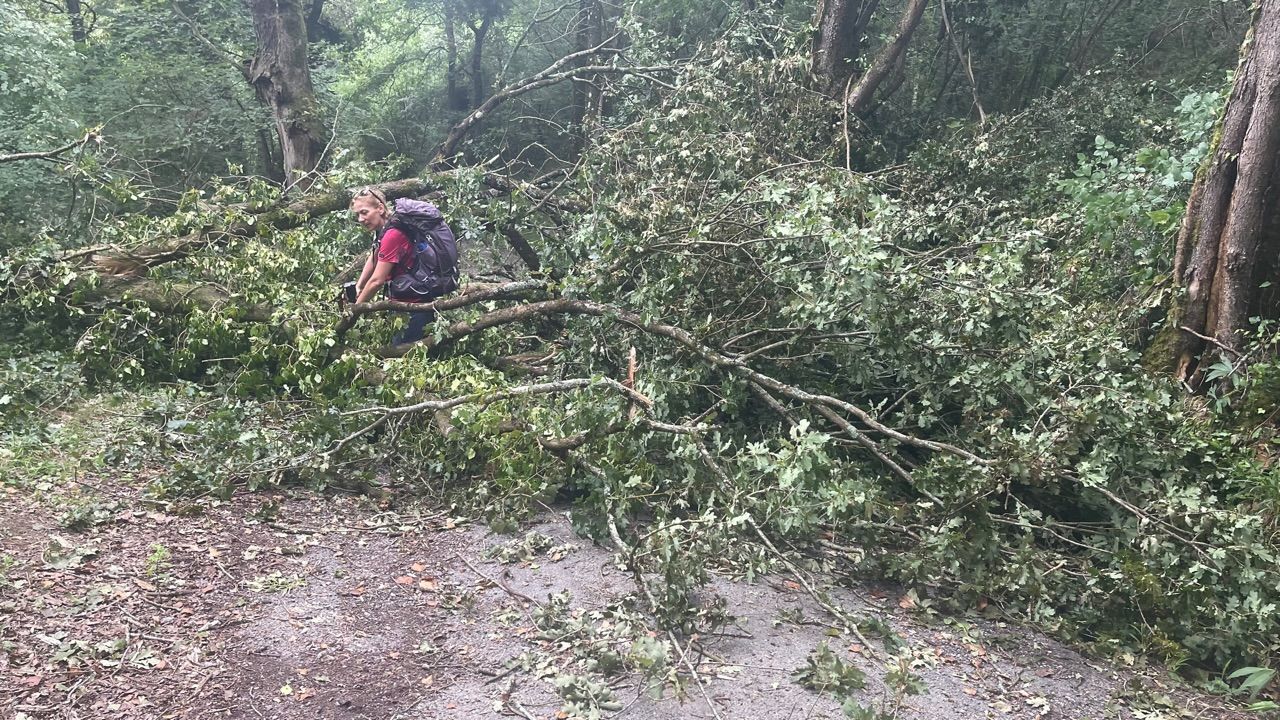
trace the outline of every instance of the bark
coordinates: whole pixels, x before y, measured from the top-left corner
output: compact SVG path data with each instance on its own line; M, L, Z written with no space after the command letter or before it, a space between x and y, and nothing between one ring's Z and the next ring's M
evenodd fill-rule
M879 5L879 0L819 0L815 15L816 28L811 51L811 70L822 88L829 94L835 96L842 92L860 55L860 48L867 25Z
M486 85L484 81L483 68L483 52L485 41L497 14L497 9L495 3L485 3L480 25L469 25L474 37L470 60L470 70L472 85L471 95L477 103L485 94Z
M308 41L313 43L323 41L335 44L342 44L345 40L341 32L325 19L324 12L325 0L310 0L306 13L306 24Z
M319 116L308 64L307 28L301 0L249 0L257 42L256 52L245 71L245 76L260 100L272 110L282 156L287 188L307 189L314 180L312 173L319 164L325 145L327 132Z
M502 226L499 231L507 240L509 245L518 255L530 271L537 272L541 270L541 263L537 252L515 226Z
M163 283L140 277L118 277L107 277L100 284L85 293L82 299L90 303L106 301L129 300L140 302L154 310L165 313L183 313L195 308L214 310L234 307L239 318L256 322L269 322L273 315L271 307L244 304L241 299L230 295L213 285L185 283Z
M573 84L571 124L578 134L578 151L580 152L586 147L589 127L597 117L593 110L598 109L597 96L599 92L596 75L588 75L581 78ZM603 14L600 0L580 0L575 35L576 50L583 51L600 45L604 38L603 31ZM588 63L585 56L575 64L577 70Z
M879 90L879 96L882 100L892 96L905 82L907 77L906 68L905 56L899 56L886 79Z
M260 127L255 131L260 170L262 175L278 183L283 183L285 178L282 172L282 167L279 155L275 151L271 136L265 127Z
M927 0L910 0L899 22L894 40L883 48L868 70L846 96L846 104L849 110L855 114L863 114L870 109L872 100L877 89L892 70L899 58L905 51L929 1Z
M80 0L65 0L65 11L68 17L73 41L77 44L81 44L87 42L87 31L85 21L84 11Z
M309 32L318 28L323 18L324 0L311 0L306 12L306 22ZM313 37L309 34L309 39L318 39Z
M1235 361L1242 356L1243 337L1252 315L1275 317L1277 309L1264 302L1261 286L1279 248L1275 216L1280 184L1280 0L1263 0L1259 5L1252 30L1246 39L1214 153L1193 186L1176 247L1174 275L1184 293L1179 310L1173 314L1175 327L1181 329L1174 353L1175 374L1195 389L1202 385L1203 370L1215 355Z
M444 32L445 36L447 65L446 71L447 91L446 99L450 110L457 112L468 110L470 106L466 91L462 84L456 37L456 9L453 0L446 0L444 4Z

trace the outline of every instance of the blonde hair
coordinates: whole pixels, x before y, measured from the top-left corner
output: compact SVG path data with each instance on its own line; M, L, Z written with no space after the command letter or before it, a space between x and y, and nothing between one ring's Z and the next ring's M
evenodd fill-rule
M380 203L383 207L387 207L387 199L384 193L373 186L365 186L353 194L351 202L353 204L358 199L365 197L372 197Z

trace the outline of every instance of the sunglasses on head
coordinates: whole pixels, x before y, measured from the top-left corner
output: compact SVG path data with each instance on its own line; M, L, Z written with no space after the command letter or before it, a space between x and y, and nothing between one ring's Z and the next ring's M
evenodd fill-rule
M381 204L385 206L386 204L386 198L384 194L373 186L366 186L355 193L352 199L357 198L370 196L377 200Z

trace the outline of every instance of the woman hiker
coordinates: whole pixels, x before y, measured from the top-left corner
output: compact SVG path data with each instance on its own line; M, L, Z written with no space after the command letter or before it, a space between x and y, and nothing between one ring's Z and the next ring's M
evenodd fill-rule
M391 211L383 194L374 187L366 187L355 193L351 203L351 210L355 221L374 235L373 247L356 284L356 303L368 302L385 285L394 278L408 271L414 262L415 248L410 238L398 228L389 226ZM431 310L409 313L409 320L403 331L394 337L393 344L403 344L423 339L427 325L434 321L435 313Z

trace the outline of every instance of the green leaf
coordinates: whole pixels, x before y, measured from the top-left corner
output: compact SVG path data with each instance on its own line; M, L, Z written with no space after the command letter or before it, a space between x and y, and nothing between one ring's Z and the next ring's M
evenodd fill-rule
M1270 668L1254 667L1242 667L1227 676L1229 680L1244 678L1244 680L1235 692L1239 694L1248 694L1251 698L1256 696L1273 678L1276 671Z

